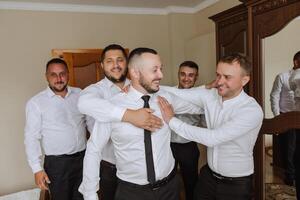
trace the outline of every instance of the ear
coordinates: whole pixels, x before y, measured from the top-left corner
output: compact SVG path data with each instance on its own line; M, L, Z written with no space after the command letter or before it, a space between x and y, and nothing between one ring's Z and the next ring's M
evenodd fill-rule
M245 86L250 80L250 76L248 75L246 75L242 77L242 85Z
M195 77L195 80L196 82L199 76L199 73L197 73Z
M104 67L102 62L100 62L101 67L104 71Z

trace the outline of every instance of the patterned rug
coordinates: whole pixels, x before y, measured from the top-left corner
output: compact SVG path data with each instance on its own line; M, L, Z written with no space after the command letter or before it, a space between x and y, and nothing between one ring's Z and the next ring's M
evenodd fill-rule
M266 183L266 200L296 200L296 194L295 187L287 186L289 185L271 183Z

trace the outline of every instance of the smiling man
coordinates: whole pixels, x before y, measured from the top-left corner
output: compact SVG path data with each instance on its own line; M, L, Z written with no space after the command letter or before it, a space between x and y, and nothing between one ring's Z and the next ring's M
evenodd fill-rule
M203 108L208 128L202 128L189 125L176 118L172 110L172 106L163 98L160 99L160 105L164 119L169 125L171 129L184 138L203 144L207 146L207 156L208 164L201 169L197 184L195 190L195 199L199 199L213 200L217 199L230 200L248 200L252 199L252 174L254 173L253 150L263 119L263 113L261 108L255 100L243 91L243 87L247 84L250 79L251 66L245 57L239 54L231 54L220 59L217 66L216 77L217 88L209 90L201 88L194 88L186 90L181 90L169 87L163 88Z
M26 105L25 143L27 158L30 166L34 174L36 185L43 190L50 190L51 196L53 200L79 200L84 198L78 191L79 184L81 183L82 177L83 160L86 144L86 129L85 116L78 111L77 106L77 102L79 97L80 89L68 86L69 74L66 62L58 58L54 58L49 61L46 66L46 78L48 82L48 88L31 98ZM45 152L44 167L42 167L42 152ZM87 126L91 132L91 125Z
M104 72L105 78L98 82L89 86L82 91L79 99L78 106L79 110L83 113L94 118L95 120L100 122L121 121L123 115L133 115L133 119L137 119L137 121L144 121L150 119L150 124L152 128L159 128L162 120L150 113L153 112L149 109L140 109L136 111L122 108L112 105L108 99L122 92L123 87L129 86L130 80L126 78L128 69L127 66L127 57L125 49L121 45L115 44L110 44L104 48L100 58L101 66ZM103 150L103 155L100 167L100 195L102 200L113 200L115 195L117 184L114 150L110 140ZM146 122L146 126L140 125L144 128L149 128ZM128 122L135 124L135 122L129 119ZM110 117L115 114L118 117Z
M174 160L170 146L170 138L171 132L169 128L166 124L151 133L147 130L134 126L130 123L124 122L102 123L96 122L93 132L88 142L87 152L84 161L84 177L80 189L86 200L96 200L97 183L99 172L99 163L104 156L103 151L110 140L112 143L116 160L118 183L115 200L179 200L179 189L178 180L174 166ZM173 103L175 111L181 113L191 112L199 114L203 111L200 108L173 95L160 90L160 82L163 77L162 68L162 63L158 54L155 50L147 48L137 48L132 51L129 56L129 71L131 79L131 84L128 93L119 93L108 100L112 103L122 108L135 110L142 108L152 108L156 117L162 117L157 102L158 95L163 96Z
M172 130L171 143L171 148L177 165L179 165L181 174L183 180L185 191L185 200L193 200L193 195L195 186L197 181L198 173L198 162L200 153L199 152L198 147L196 142L190 141L180 136L173 131ZM194 87L195 84L198 77L198 66L195 62L191 61L185 61L180 64L178 71L178 89L188 89ZM204 117L203 115L180 114L175 116L189 124L197 126L201 126L205 124Z

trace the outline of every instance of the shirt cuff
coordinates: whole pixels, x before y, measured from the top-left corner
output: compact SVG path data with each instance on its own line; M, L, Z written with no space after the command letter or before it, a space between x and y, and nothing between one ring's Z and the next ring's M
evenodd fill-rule
M79 187L78 190L83 196L84 198L84 200L98 200L97 189L93 190L89 190L88 193L85 189L84 183L82 182Z
M84 199L85 200L98 200L98 196L96 192L95 194L91 195L83 195Z
M170 121L169 122L169 126L175 133L178 126L179 127L182 122L182 121L175 117L172 117Z
M32 172L35 174L36 173L43 170L43 169L40 164L33 164L35 165L31 165Z
M116 122L121 122L124 115L126 111L126 108L115 107L112 111L111 113L110 111L110 115L114 122L116 119Z

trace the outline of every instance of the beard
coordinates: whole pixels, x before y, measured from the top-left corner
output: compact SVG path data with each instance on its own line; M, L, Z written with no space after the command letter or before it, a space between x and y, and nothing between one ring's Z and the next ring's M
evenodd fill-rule
M114 83L117 83L124 82L127 76L128 69L126 68L122 74L121 74L120 78L117 79L111 76L106 72L104 70L104 73L105 77L106 77L111 81Z
M49 85L50 89L54 92L63 92L65 89L66 91L67 85L66 83L62 88L58 88L54 86ZM55 83L58 84L63 84L63 82L58 82L60 83Z
M151 94L155 93L159 91L159 89L155 89L151 88L151 83L147 83L143 80L145 80L143 75L140 73L140 77L141 77L139 81L139 84L150 94ZM152 81L156 81L159 80L160 82L160 79L156 79Z

